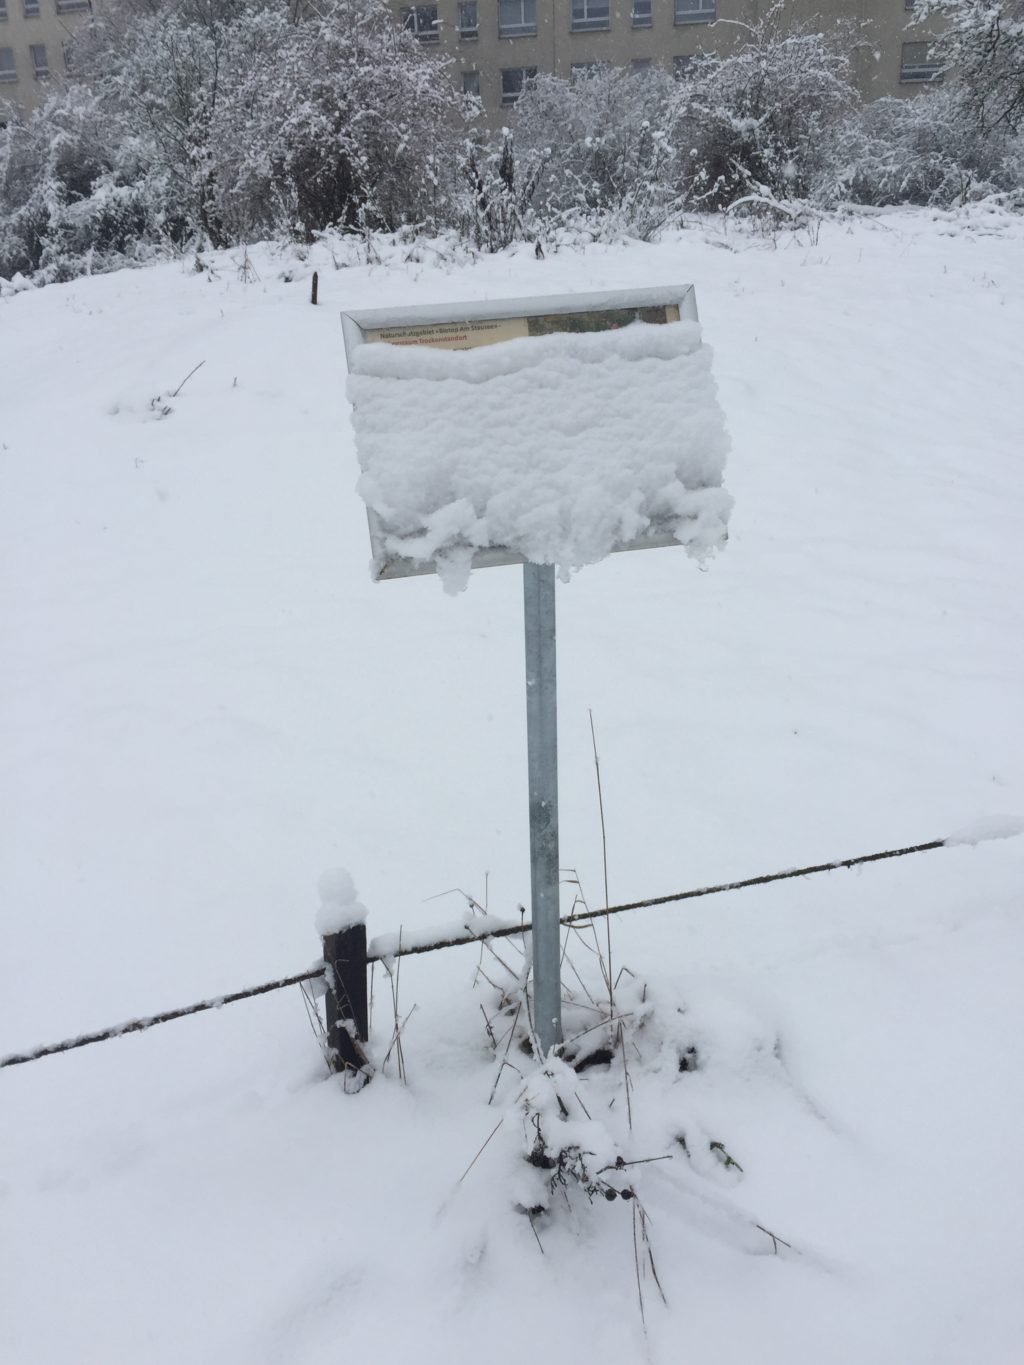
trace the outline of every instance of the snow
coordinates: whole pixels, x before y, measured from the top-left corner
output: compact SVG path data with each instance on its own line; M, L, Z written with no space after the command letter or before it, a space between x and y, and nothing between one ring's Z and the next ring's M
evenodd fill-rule
M509 340L471 351L433 351L425 347L364 344L355 348L348 388L362 476L358 487L371 512L382 522L382 556L436 564L445 589L454 593L467 586L474 552L501 547L536 563L557 564L564 576L647 534L669 533L692 554L702 558L724 543L731 499L721 486L727 440L711 372L711 357L694 322L651 324L637 321L618 331L587 334L561 334Z
M216 276L170 265L11 294L0 301L0 906L0 1053L17 1051L299 971L316 951L317 871L343 862L358 883L373 936L420 933L474 900L500 920L529 903L521 571L489 568L455 599L424 579L371 583L337 314L344 309L694 281L732 443L730 548L703 574L676 548L610 557L558 587L563 909L605 899L589 710L597 728L613 903L929 840L977 815L1024 809L1020 335L1022 222L991 207L964 215L892 212L770 238L700 224L661 243L509 254L462 264L382 244L380 265L327 241L305 255L250 247L259 281L240 281L240 253L211 254ZM667 1307L644 1279L646 1332L638 1314L631 1200L562 1203L535 1233L513 1205L536 1189L526 1100L553 1118L552 1086L517 1048L502 1071L482 1018L519 972L518 939L469 945L373 969L372 1083L352 1097L327 1075L297 987L0 1073L0 1357L6 1364L309 1365L343 1353L384 1365L535 1358L539 1365L758 1361L762 1365L1007 1365L1024 1340L1021 1032L1024 844L1009 838L618 916L610 924L618 1006L629 1018L632 1130L619 1065L580 1072L566 1132L641 1165L625 1168L644 1208ZM599 999L594 938L570 934L567 953ZM407 1085L386 1052L400 1020ZM580 997L565 1018L577 1030L590 1002Z
M403 950L422 949L434 944L455 939L471 942L475 938L480 938L504 929L513 928L520 922L494 915L469 910L463 918L411 928L403 928L397 931L376 936L368 945L369 956L385 959L393 958Z
M318 883L320 906L315 918L315 929L320 936L338 933L357 924L365 923L367 911L359 900L351 874L343 868L331 868L322 873Z
M1012 838L1024 833L1024 819L1018 816L1002 815L993 815L978 820L958 830L945 838L944 842L947 846L968 845L974 846L985 841Z

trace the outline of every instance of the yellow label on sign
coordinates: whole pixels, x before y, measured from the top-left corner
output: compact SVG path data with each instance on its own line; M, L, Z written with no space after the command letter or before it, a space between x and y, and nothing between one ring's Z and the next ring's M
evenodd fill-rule
M520 318L490 319L399 327L368 329L362 334L365 342L406 346L413 345L449 350L465 350L521 338L559 333L600 332L619 329L637 320L658 325L680 320L679 308L675 305L660 305L655 307L636 307L587 312L554 314Z
M364 334L364 340L371 343L380 342L396 345L419 345L448 350L473 348L528 336L529 332L526 318L482 320L402 327L368 329Z

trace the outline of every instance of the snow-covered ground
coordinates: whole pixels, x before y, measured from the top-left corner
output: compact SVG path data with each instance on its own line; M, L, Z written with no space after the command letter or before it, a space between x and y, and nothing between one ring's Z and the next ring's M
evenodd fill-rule
M1022 221L977 209L967 218L898 212L771 240L700 226L658 244L453 262L396 251L370 266L343 247L251 252L259 279L245 283L236 252L211 258L215 273L171 265L10 295L0 301L0 814L0 1052L6 1053L299 970L316 957L317 876L332 864L352 870L373 934L452 919L459 886L505 916L528 897L521 576L515 567L479 572L455 599L430 577L374 585L344 389L341 309L694 281L732 441L730 545L703 573L677 549L614 556L558 588L562 858L601 901L601 843L588 714L592 708L601 756L613 902L941 837L974 818L1024 810ZM520 1080L506 1069L495 1096L475 947L404 960L400 983L407 1085L389 1068L356 1097L327 1076L296 989L1 1073L0 1356L5 1365L302 1365L331 1360L741 1365L1014 1365L1024 1359L1022 1093L1024 840L1007 839L616 918L612 954L647 985L648 1021L633 1050L632 1133L617 1072L596 1068L579 1077L579 1097L629 1158L672 1157L634 1168L667 1305L645 1279L646 1333L639 1315L631 1206L576 1199L533 1227L513 1206L524 1175ZM380 1061L393 1027L391 992L376 974L373 1049ZM678 1053L692 1045L699 1069L679 1072ZM320 269L320 307L308 305L312 269Z

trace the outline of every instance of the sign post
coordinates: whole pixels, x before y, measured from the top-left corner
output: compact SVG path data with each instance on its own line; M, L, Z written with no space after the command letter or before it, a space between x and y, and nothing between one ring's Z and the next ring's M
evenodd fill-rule
M561 1005L555 597L555 571L576 568L618 551L680 545L699 557L724 544L731 500L721 484L727 438L699 328L692 284L625 291L362 311L341 316L350 370L349 389L377 580L437 572L450 593L465 587L472 569L518 562L523 566L533 973L533 1032L544 1057L562 1042Z
M534 1009L533 1025L541 1053L545 1056L562 1041L561 1018L558 808L555 577L554 565L524 564L524 604L529 801Z

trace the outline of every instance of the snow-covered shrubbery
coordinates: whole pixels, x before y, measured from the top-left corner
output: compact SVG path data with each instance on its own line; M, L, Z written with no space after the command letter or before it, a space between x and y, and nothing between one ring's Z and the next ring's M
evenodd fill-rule
M507 130L487 133L478 102L454 95L445 65L398 29L384 0L335 0L327 7L286 7L273 0L110 0L70 48L73 82L30 116L0 129L0 277L21 273L45 283L146 258L155 253L292 235L307 240L323 229L453 232L477 250L500 250L515 240L562 233L649 239L684 212L776 209L790 199L827 207L849 200L875 205L907 202L951 206L999 192L1018 203L1024 182L1024 0L920 0L923 7L942 10L948 25L939 46L950 67L947 83L910 98L860 103L851 71L856 31L786 24L777 7L754 26L736 26L740 37L730 55L695 59L674 81L667 73L598 67L569 81L542 75L522 95Z
M723 60L700 61L687 89L686 129L690 196L695 203L711 208L725 207L746 196L809 198L829 182L836 128L859 104L851 69L852 34L839 23L826 36L802 25L782 27L780 15L774 9L767 19L747 30L745 42L735 54Z
M74 87L50 100L24 122L13 122L0 137L0 276L37 273L42 281L69 279L88 270L116 267L131 259L144 259L161 240L180 231L181 221L147 152L89 90Z
M327 226L393 229L409 222L445 224L450 220L455 132L462 124L462 102L455 97L443 66L423 55L414 39L397 31L382 0L337 0L330 8L295 23L276 0L194 0L143 6L123 0L105 7L72 48L71 63L78 80L24 121L13 120L0 135L0 274L41 271L44 279L64 278L160 244L179 247L202 241L217 246L281 234L310 237Z
M245 50L234 63L236 78L218 105L211 128L210 151L219 227L237 240L286 230L307 238L327 226L378 228L390 232L411 221L440 226L448 220L450 164L446 156L462 114L443 67L422 54L413 38L395 31L388 13L364 0L343 0L324 14L293 25L276 5L240 27Z
M958 91L939 88L913 100L886 98L868 104L843 126L837 141L836 194L842 198L873 205L915 204L947 207L1005 192L1021 196L1024 190L1024 140L1005 132L982 132Z
M466 138L454 157L459 184L453 198L454 226L461 236L479 249L497 251L526 236L539 219L533 208L533 200L550 154L546 148L518 155L511 131L503 129L500 138L489 144L482 138Z
M652 69L638 74L602 65L570 82L548 75L539 77L521 99L516 118L517 143L544 164L535 199L535 211L548 226L597 220L606 234L623 233L647 240L684 206L680 127L684 104L677 84L667 74Z
M837 131L858 104L850 65L851 35L841 24L826 36L800 25L784 27L776 9L764 21L744 29L744 40L730 57L696 59L677 81L654 69L636 73L602 66L569 82L550 76L540 76L522 98L515 114L519 144L547 156L547 168L535 202L535 211L546 226L596 216L604 229L647 238L685 210L721 209L741 199L808 198L830 183Z

